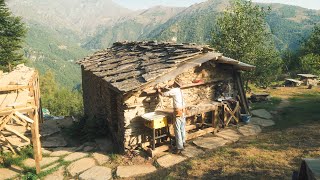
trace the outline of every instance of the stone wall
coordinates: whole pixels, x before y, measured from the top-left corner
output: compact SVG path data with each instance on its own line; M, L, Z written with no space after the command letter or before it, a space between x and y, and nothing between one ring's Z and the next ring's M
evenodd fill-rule
M95 76L92 72L86 71L82 69L82 82L83 90L84 112L87 117L88 121L92 120L93 121L101 121L105 122L110 135L111 135L116 148L118 150L123 153L124 149L124 125L123 100L123 96L119 93L112 89L108 83L102 79ZM96 122L88 122L91 123L98 123Z
M200 103L216 101L217 95L216 89L220 82L221 83L229 84L224 95L233 96L233 97L237 95L237 90L235 89L233 77L233 70L230 66L226 65L216 64L212 62L207 62L198 67L194 68L176 77L183 83L182 86L186 86L192 84L196 80L201 80L206 83L202 85L195 86L187 88L182 88L182 90L186 104L186 106L195 105ZM159 109L172 108L172 99L169 97L162 97L157 94L153 94L147 95L142 91L132 96L125 100L125 106L127 107L124 111L125 139L125 144L126 148L132 147L139 143L145 142L148 138L147 134L151 134L150 129L144 127L144 120L140 116L146 113L155 111Z

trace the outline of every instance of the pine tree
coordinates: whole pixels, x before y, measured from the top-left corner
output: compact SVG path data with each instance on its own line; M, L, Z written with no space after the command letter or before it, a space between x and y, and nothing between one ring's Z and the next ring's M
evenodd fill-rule
M24 24L21 20L21 18L13 16L12 14L6 6L4 0L0 0L0 69L7 70L11 70L12 66L22 62L23 60L23 55L21 52L21 45L23 42L25 36L26 30Z

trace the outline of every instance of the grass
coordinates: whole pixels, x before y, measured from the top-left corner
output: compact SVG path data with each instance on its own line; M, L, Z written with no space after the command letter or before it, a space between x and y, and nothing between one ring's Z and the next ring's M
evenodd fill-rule
M256 107L277 110L278 114L274 119L276 125L272 127L264 128L262 133L255 137L248 137L241 139L236 143L213 150L199 156L167 169L161 169L158 171L140 178L141 179L291 179L293 171L298 171L302 158L311 157L320 157L320 139L319 135L320 123L320 96L319 89L308 91L298 88L294 88L286 93L272 91L272 94L276 94L276 97L288 98L289 102L286 107L276 109L275 104L279 103L279 99L275 99L270 103L254 105Z
M269 101L263 102L252 103L251 106L252 109L262 109L262 108L267 110L270 111L276 109L276 108L281 102L281 98L277 97L272 97Z

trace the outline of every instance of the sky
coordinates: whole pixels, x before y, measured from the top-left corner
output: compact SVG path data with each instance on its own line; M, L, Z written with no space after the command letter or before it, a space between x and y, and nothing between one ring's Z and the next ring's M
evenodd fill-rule
M160 5L167 6L171 6L186 7L196 3L200 3L206 0L112 0L115 2L121 5L130 9L136 10L141 9L146 9L153 6ZM300 6L306 8L319 10L320 8L320 0L253 0L253 2L272 3L278 3L294 5Z

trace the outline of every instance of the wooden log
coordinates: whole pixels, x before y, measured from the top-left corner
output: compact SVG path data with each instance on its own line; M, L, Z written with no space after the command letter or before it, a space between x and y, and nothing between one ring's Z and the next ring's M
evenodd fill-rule
M187 135L186 140L190 140L200 136L202 136L206 134L214 132L214 128L210 127L211 128L208 128L201 130L198 131L193 133L187 133Z
M185 127L186 132L188 132L188 131L196 129L198 127L195 125L189 125Z
M32 125L32 131L31 129L32 135L32 140L33 146L34 156L36 167L36 173L39 174L41 170L40 163L40 162L42 158L41 149L40 139L39 130L39 126L37 116L38 116L37 112L36 108L33 113L30 113L30 117L35 119L34 123Z
M0 116L3 116L8 115L14 111L19 111L21 113L25 113L32 112L34 107L30 106L29 107L25 107L16 109L12 109L12 108L9 110L5 110L0 112Z

